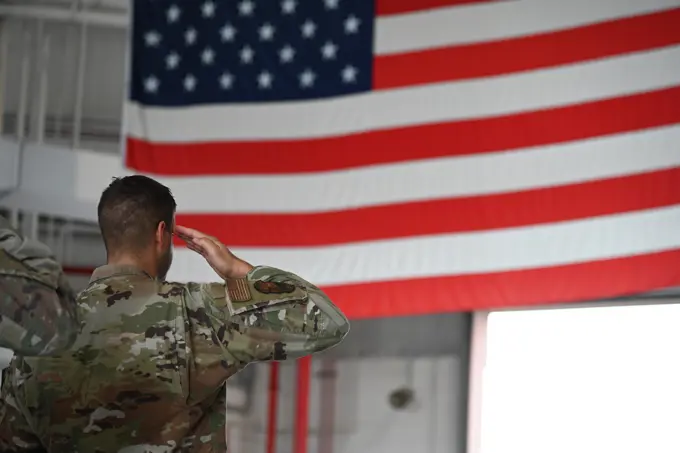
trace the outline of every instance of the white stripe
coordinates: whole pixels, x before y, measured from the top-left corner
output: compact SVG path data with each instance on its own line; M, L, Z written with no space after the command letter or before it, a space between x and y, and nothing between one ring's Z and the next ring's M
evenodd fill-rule
M178 203L178 212L189 213L213 212L218 213L251 212L308 212L337 210L367 206L442 198L493 194L576 183L675 167L680 167L680 153L677 146L680 141L680 124L667 127L554 145L507 152L415 161L327 173L274 176L197 177L159 178L161 182L170 187ZM77 188L79 196L95 201L104 187L116 173L116 166L100 164L96 152L78 159Z
M680 45L664 49L560 67L503 76L372 92L322 101L292 102L269 104L251 104L208 106L185 108L144 108L134 103L127 104L129 135L151 141L169 143L308 138L337 136L344 134L514 113L602 99L673 86L680 83Z
M505 39L567 29L605 21L625 18L680 7L679 0L521 0L442 8L415 13L377 18L375 32L375 53L380 54L388 54L419 50L450 45Z
M668 208L540 226L462 234L419 237L320 248L276 249L234 249L234 253L254 264L268 264L292 271L320 285L366 282L421 277L498 272L569 264L662 251L680 247L680 205ZM170 274L172 279L188 281L208 281L217 279L215 274L199 256L185 249L175 249L175 262Z

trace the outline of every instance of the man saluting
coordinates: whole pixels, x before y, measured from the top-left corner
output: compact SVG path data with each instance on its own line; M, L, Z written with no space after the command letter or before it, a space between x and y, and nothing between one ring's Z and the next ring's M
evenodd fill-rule
M294 359L337 345L349 331L348 320L320 289L295 275L269 266L253 266L232 254L219 240L192 229L174 225L175 201L168 188L149 178L137 175L114 180L102 195L97 212L107 251L108 264L95 270L88 288L77 298L83 326L70 353L58 358L15 358L7 382L3 382L0 412L0 451L99 452L142 452L149 451L226 452L224 381L252 362ZM172 231L194 251L202 255L222 280L209 284L164 282L164 278L172 261Z

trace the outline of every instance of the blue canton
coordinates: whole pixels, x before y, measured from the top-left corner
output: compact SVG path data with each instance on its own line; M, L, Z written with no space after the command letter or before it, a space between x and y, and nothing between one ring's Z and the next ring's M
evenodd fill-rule
M372 0L133 0L133 11L130 98L143 105L173 107L207 104L270 102L325 98L369 91L372 85L374 4Z

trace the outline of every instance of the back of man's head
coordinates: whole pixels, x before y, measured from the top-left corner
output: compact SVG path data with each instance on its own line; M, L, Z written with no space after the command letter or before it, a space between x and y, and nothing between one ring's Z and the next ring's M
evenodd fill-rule
M115 179L102 193L98 207L98 220L108 255L142 251L154 244L154 239L160 223L164 221L167 232L172 232L176 203L170 190L162 184L148 177L140 175L133 175Z

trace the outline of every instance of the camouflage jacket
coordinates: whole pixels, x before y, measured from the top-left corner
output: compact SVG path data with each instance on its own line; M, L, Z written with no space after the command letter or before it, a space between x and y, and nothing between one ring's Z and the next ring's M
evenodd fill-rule
M52 256L50 251L44 244L24 238L12 228L7 220L0 216L0 347L11 349L18 354L30 356L55 354L66 350L75 339L79 325L76 316L75 295L70 288L59 264Z
M225 380L254 361L295 359L337 345L349 331L349 322L321 290L297 276L271 267L256 267L246 278L211 284L161 282L134 268L105 266L96 270L87 289L79 295L78 302L84 325L70 354L57 358L15 358L4 377L0 414L0 451L47 451L53 453L136 452L226 452Z

